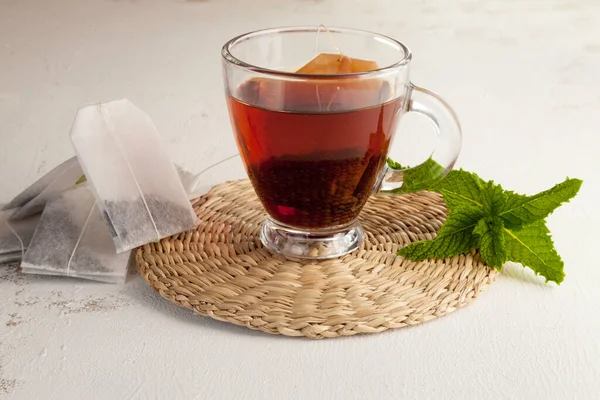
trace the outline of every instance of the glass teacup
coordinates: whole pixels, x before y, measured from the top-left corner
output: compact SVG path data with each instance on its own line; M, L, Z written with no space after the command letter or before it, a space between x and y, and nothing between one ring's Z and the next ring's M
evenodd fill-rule
M322 53L315 58L315 41L319 34L326 35L317 27L293 27L262 30L241 35L227 42L222 50L224 79L231 121L240 153L250 180L268 215L261 232L261 241L270 250L288 256L320 259L337 257L358 249L365 235L358 222L359 213L371 194L383 187L389 188L401 185L402 170L394 171L386 164L386 159L401 117L407 112L416 112L429 117L437 128L439 141L431 157L449 172L458 156L461 144L460 126L451 108L436 94L411 84L408 77L411 53L405 45L384 35L345 28L328 28L327 38L344 52Z

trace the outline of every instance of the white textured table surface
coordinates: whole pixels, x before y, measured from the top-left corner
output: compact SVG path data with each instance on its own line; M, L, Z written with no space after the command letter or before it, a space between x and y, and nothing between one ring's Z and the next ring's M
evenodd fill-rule
M520 192L537 193L570 176L585 179L579 196L548 218L556 246L566 263L567 279L560 287L542 284L518 267L507 266L502 276L475 303L449 316L414 328L336 340L311 341L269 336L198 317L163 301L135 275L124 287L75 280L21 275L15 267L0 266L0 397L19 399L85 399L396 398L491 398L593 399L600 393L600 268L598 264L600 176L600 4L596 1L462 1L222 0L190 1L0 0L0 203L73 154L68 134L76 109L83 104L127 97L153 116L174 161L196 171L236 151L223 98L219 52L224 41L246 31L270 26L315 24L344 25L383 32L404 41L414 52L412 80L444 95L461 117L465 139L459 165Z

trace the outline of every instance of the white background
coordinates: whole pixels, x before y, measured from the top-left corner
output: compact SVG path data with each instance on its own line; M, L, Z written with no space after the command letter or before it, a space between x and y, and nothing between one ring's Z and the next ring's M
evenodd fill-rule
M600 179L600 3L593 0L565 1L522 0L503 1L211 0L200 1L0 0L0 202L6 201L57 164L74 154L67 136L76 110L81 105L126 97L150 114L166 141L171 159L195 172L235 152L221 84L220 47L227 39L249 30L282 25L339 25L379 31L404 41L413 50L412 79L440 93L455 107L464 128L464 146L458 165L527 195L546 189L568 176L585 180L579 195L548 218L557 249L564 259L567 276L562 286L547 285L519 267L508 265L497 281L475 303L449 316L413 328L335 340L313 341L270 336L199 317L166 303L135 276L123 287L74 280L20 275L14 267L0 267L0 396L18 399L239 398L460 398L593 399L600 393L600 266L598 260Z

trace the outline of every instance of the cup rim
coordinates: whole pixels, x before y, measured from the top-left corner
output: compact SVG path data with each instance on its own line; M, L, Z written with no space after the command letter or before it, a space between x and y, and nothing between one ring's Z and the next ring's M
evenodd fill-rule
M346 77L357 77L382 73L393 70L408 64L412 58L411 50L403 43L389 36L382 34L366 30L333 26L325 28L330 32L343 33L350 33L362 35L370 35L391 42L399 47L404 52L404 56L398 61L386 66L376 69L367 71L338 74L310 74L291 72L278 70L262 67L248 63L236 57L232 54L231 50L237 43L254 37L276 33L305 32L319 32L324 26L292 26L254 30L237 36L231 39L224 44L221 51L221 55L224 60L236 66L253 72L292 78L321 79L326 79Z

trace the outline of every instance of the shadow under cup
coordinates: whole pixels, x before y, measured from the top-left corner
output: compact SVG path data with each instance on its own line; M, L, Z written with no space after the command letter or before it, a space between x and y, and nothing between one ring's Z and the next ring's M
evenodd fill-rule
M238 146L248 175L258 196L269 216L262 229L261 240L267 248L284 255L308 258L333 258L357 249L363 240L364 234L357 221L360 212L382 177L391 140L404 107L405 86L396 84L397 71L388 72L386 76L372 72L331 75L311 75L290 73L284 68L270 69L269 64L281 63L287 58L283 49L277 62L270 59L255 66L236 58L235 41L242 40L244 46L250 46L255 39L257 53L276 35L285 36L285 32L266 31L249 34L250 38L233 40L224 47L224 71L230 117ZM306 39L311 41L303 61L298 65L287 67L294 71L314 58L314 30ZM363 58L378 61L376 54L362 54ZM243 53L256 54L246 49Z

